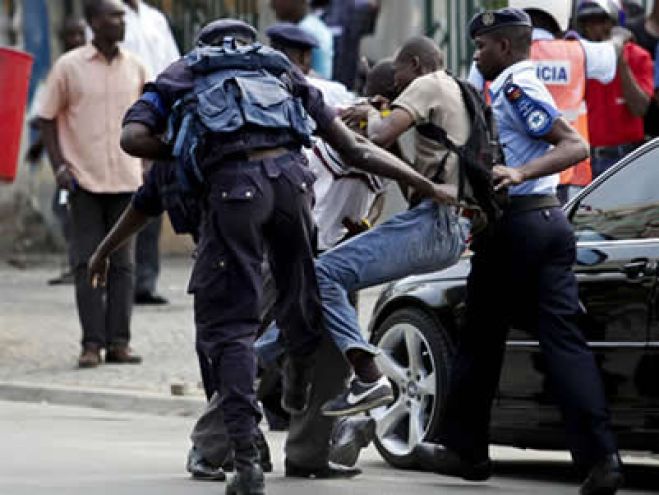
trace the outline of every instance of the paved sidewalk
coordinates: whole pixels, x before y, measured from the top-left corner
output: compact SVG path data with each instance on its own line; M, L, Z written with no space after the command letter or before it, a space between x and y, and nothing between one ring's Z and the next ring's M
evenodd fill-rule
M72 387L76 390L87 389L108 389L136 393L145 392L170 395L171 384L184 384L188 396L201 397L200 380L193 344L194 335L191 297L185 293L191 264L187 257L163 258L159 291L171 301L169 305L160 307L138 306L134 308L132 324L132 347L145 358L140 366L105 365L89 370L81 370L76 367L81 333L74 300L73 286L47 286L46 281L58 273L59 268L54 258L28 260L24 269L18 269L4 261L0 265L0 382L49 386ZM378 290L363 292L361 301L363 325L367 324Z

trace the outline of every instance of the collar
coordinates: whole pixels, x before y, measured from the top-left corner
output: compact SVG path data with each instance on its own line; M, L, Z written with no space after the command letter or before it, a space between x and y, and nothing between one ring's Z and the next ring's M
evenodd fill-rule
M105 60L105 58L96 47L92 42L88 42L85 46L82 47L83 57L87 60L92 60L95 58L100 57ZM118 49L118 53L116 58L122 58L124 53L121 47L119 45Z
M533 28L532 35L533 42L534 41L540 41L555 40L555 37L548 31L544 29L540 28Z
M535 73L535 65L529 60L523 60L506 68L491 84L490 89L493 99L503 87L506 81L514 75L529 70Z

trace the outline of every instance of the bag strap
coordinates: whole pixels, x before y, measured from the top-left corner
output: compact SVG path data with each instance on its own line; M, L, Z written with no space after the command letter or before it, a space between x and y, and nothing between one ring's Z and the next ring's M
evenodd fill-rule
M440 144L447 148L447 152L441 160L439 164L438 169L432 180L437 183L440 173L444 168L451 152L457 155L460 162L464 159L462 147L457 146L449 137L446 130L432 122L433 109L430 113L430 122L416 127L417 131L423 136ZM459 173L458 186L458 199L461 200L464 196L464 192L466 177L466 173L463 165L461 162L458 166Z

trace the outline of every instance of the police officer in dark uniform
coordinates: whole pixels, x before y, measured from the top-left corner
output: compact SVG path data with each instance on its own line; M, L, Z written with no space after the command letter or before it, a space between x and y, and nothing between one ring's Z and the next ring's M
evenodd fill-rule
M441 445L419 445L416 451L422 464L439 472L477 481L487 479L491 471L488 453L488 434L491 405L499 380L508 328L513 323L536 332L547 366L547 372L565 420L573 461L587 476L581 488L581 494L614 494L622 481L621 467L602 384L594 359L576 322L580 310L576 280L571 268L575 260L575 241L571 227L556 198L559 172L587 157L588 147L558 113L550 94L537 78L534 65L528 60L531 41L531 20L525 12L514 8L480 13L470 23L470 33L476 44L475 63L491 86L492 106L504 151L507 166L496 166L493 172L499 187L509 187L510 203L491 237L473 256L467 284L467 309L465 326L458 335L458 348L453 367Z
M453 202L454 198L394 157L349 131L324 103L319 91L308 84L302 74L280 53L257 44L255 29L241 21L225 19L208 24L199 34L197 48L163 72L126 114L121 146L131 155L158 160L178 156L179 181L198 193L202 206L198 254L188 290L195 296L195 317L198 344L211 364L215 378L220 386L225 423L234 448L236 475L227 486L227 494L263 494L264 481L254 440L256 424L260 418L253 387L255 368L253 342L258 328L262 286L261 263L267 251L278 291L276 317L287 343L283 404L295 414L305 410L312 357L321 337L321 309L314 272L310 207L312 177L299 148L308 143L310 131L307 114L315 121L316 132L335 148L348 164L404 182L439 202ZM89 266L93 276L101 279L106 263L103 257L116 241L108 238L94 266ZM167 141L160 138L166 132L172 139Z

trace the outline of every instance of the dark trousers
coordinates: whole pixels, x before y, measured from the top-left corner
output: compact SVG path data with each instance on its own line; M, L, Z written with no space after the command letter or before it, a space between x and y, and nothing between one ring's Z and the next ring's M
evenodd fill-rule
M275 317L285 337L288 351L295 356L306 357L315 351L321 336L321 307L315 275L312 244L313 224L310 212L312 176L303 157L298 153L290 153L281 157L251 162L226 162L208 177L209 189L203 214L197 257L189 288L195 297L195 318L198 350L211 362L214 378L219 385L224 419L230 437L235 443L253 438L260 411L256 404L254 385L256 363L253 343L261 323L264 281L262 261L267 254L277 290Z
M156 291L157 282L160 271L160 260L159 243L162 226L162 216L158 216L151 220L136 236L135 253L135 293L143 293L154 294Z
M335 419L322 415L320 411L323 404L343 391L350 374L350 369L342 355L329 336L324 335L317 353L318 357L314 370L311 386L311 394L308 408L303 414L291 416L289 431L285 446L286 457L297 465L314 469L327 465L330 451L330 441ZM192 443L205 459L214 466L221 466L232 450L224 421L220 398L217 394L212 396L206 409L196 423L191 434Z
M69 195L69 201L73 231L72 242L75 271L75 291L79 317L83 332L82 345L93 345L103 347L117 347L127 345L130 340L130 322L132 310L134 281L133 244L131 240L111 255L106 288L93 289L88 280L87 271L87 263L91 255L131 201L131 193L105 194L96 194L79 189Z
M336 418L324 416L321 412L321 407L328 401L344 391L351 373L351 369L329 335L324 332L322 341L318 351L311 386L311 393L308 406L303 414L291 416L288 434L285 445L285 454L287 459L299 466L314 469L326 466L329 460L331 435Z
M468 279L466 324L459 334L457 353L453 366L442 441L470 460L483 460L488 454L490 412L501 370L507 333L512 323L535 331L546 360L548 378L562 411L568 433L569 445L574 461L582 467L588 467L605 456L616 451L616 443L610 428L609 414L599 373L592 354L576 322L579 311L577 285L572 269L575 258L575 242L570 225L560 208L506 214L498 226L494 238L472 258L472 268Z

